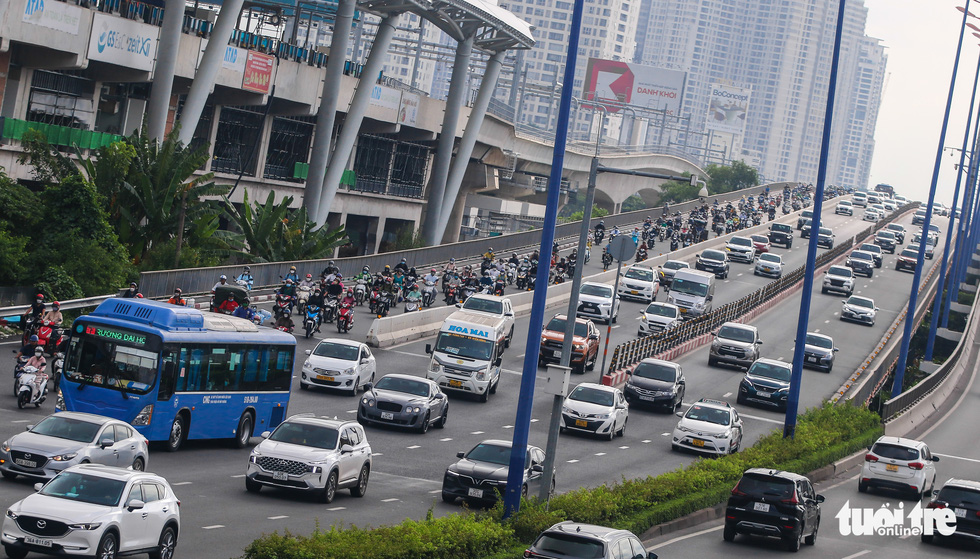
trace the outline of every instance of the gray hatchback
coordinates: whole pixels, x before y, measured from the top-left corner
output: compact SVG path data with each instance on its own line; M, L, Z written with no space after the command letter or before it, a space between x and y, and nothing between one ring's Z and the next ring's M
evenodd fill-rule
M630 531L568 521L554 525L540 534L533 544L525 551L523 557L527 558L570 559L615 559L624 558L657 559L657 553L647 552L637 536Z

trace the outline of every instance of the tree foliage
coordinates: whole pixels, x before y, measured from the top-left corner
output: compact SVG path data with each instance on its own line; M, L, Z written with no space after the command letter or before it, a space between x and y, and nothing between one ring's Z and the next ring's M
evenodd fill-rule
M758 172L743 161L734 161L731 166L723 166L712 164L707 166L705 170L708 174L706 182L709 195L721 194L743 189L759 184ZM662 199L672 203L688 201L697 198L700 190L700 186L693 186L688 182L668 181L661 186L663 193ZM683 176L689 177L690 173L684 173Z

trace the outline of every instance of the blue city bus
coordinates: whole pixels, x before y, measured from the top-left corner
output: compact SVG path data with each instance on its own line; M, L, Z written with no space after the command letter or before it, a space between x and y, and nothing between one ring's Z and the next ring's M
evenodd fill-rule
M288 407L296 342L292 335L242 319L149 300L116 298L102 302L94 311L73 321L57 409L101 414L131 423L148 441L167 441L167 450L176 451L188 439L230 439L241 448L253 434L273 429L283 421Z

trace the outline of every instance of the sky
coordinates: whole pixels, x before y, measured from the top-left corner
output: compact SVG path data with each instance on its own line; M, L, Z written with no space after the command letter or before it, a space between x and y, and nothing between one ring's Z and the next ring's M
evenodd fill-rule
M867 35L881 40L888 56L884 92L875 134L876 144L868 186L880 183L892 184L899 193L924 202L927 198L935 166L936 156L963 14L955 8L965 6L966 0L863 0L868 8ZM957 75L950 119L944 146L962 147L971 92L977 67L980 40L968 28ZM959 153L947 149L942 156L936 200L949 206L952 201L956 178L955 164L959 163ZM971 1L971 12L980 16L980 0ZM970 20L980 28L980 18Z

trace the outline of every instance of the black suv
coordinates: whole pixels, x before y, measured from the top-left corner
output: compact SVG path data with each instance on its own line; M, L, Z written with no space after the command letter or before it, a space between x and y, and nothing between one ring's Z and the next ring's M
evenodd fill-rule
M809 220L812 220L813 214L812 210L805 210L799 215L797 223L797 227L796 225L797 230L802 230L803 225Z
M895 233L891 231L882 230L877 233L874 239L874 244L880 247L883 251L887 251L892 254L894 254L897 246L897 239Z
M825 497L816 494L809 479L804 476L789 472L759 468L754 468L746 471L733 489L727 505L723 537L725 541L732 542L737 534L782 538L790 551L798 551L802 542L812 546L815 542L821 516L820 505Z
M949 479L941 489L933 491L933 498L926 507L933 509L938 508L953 509L956 518L955 531L951 537L953 538L976 542L980 541L980 482L958 479ZM920 537L922 541L928 543L933 541L934 535L939 534L934 525L933 534L928 535L923 532Z
M775 223L770 226L768 236L771 244L780 244L785 245L786 248L791 248L793 243L793 231L791 225L779 223Z

